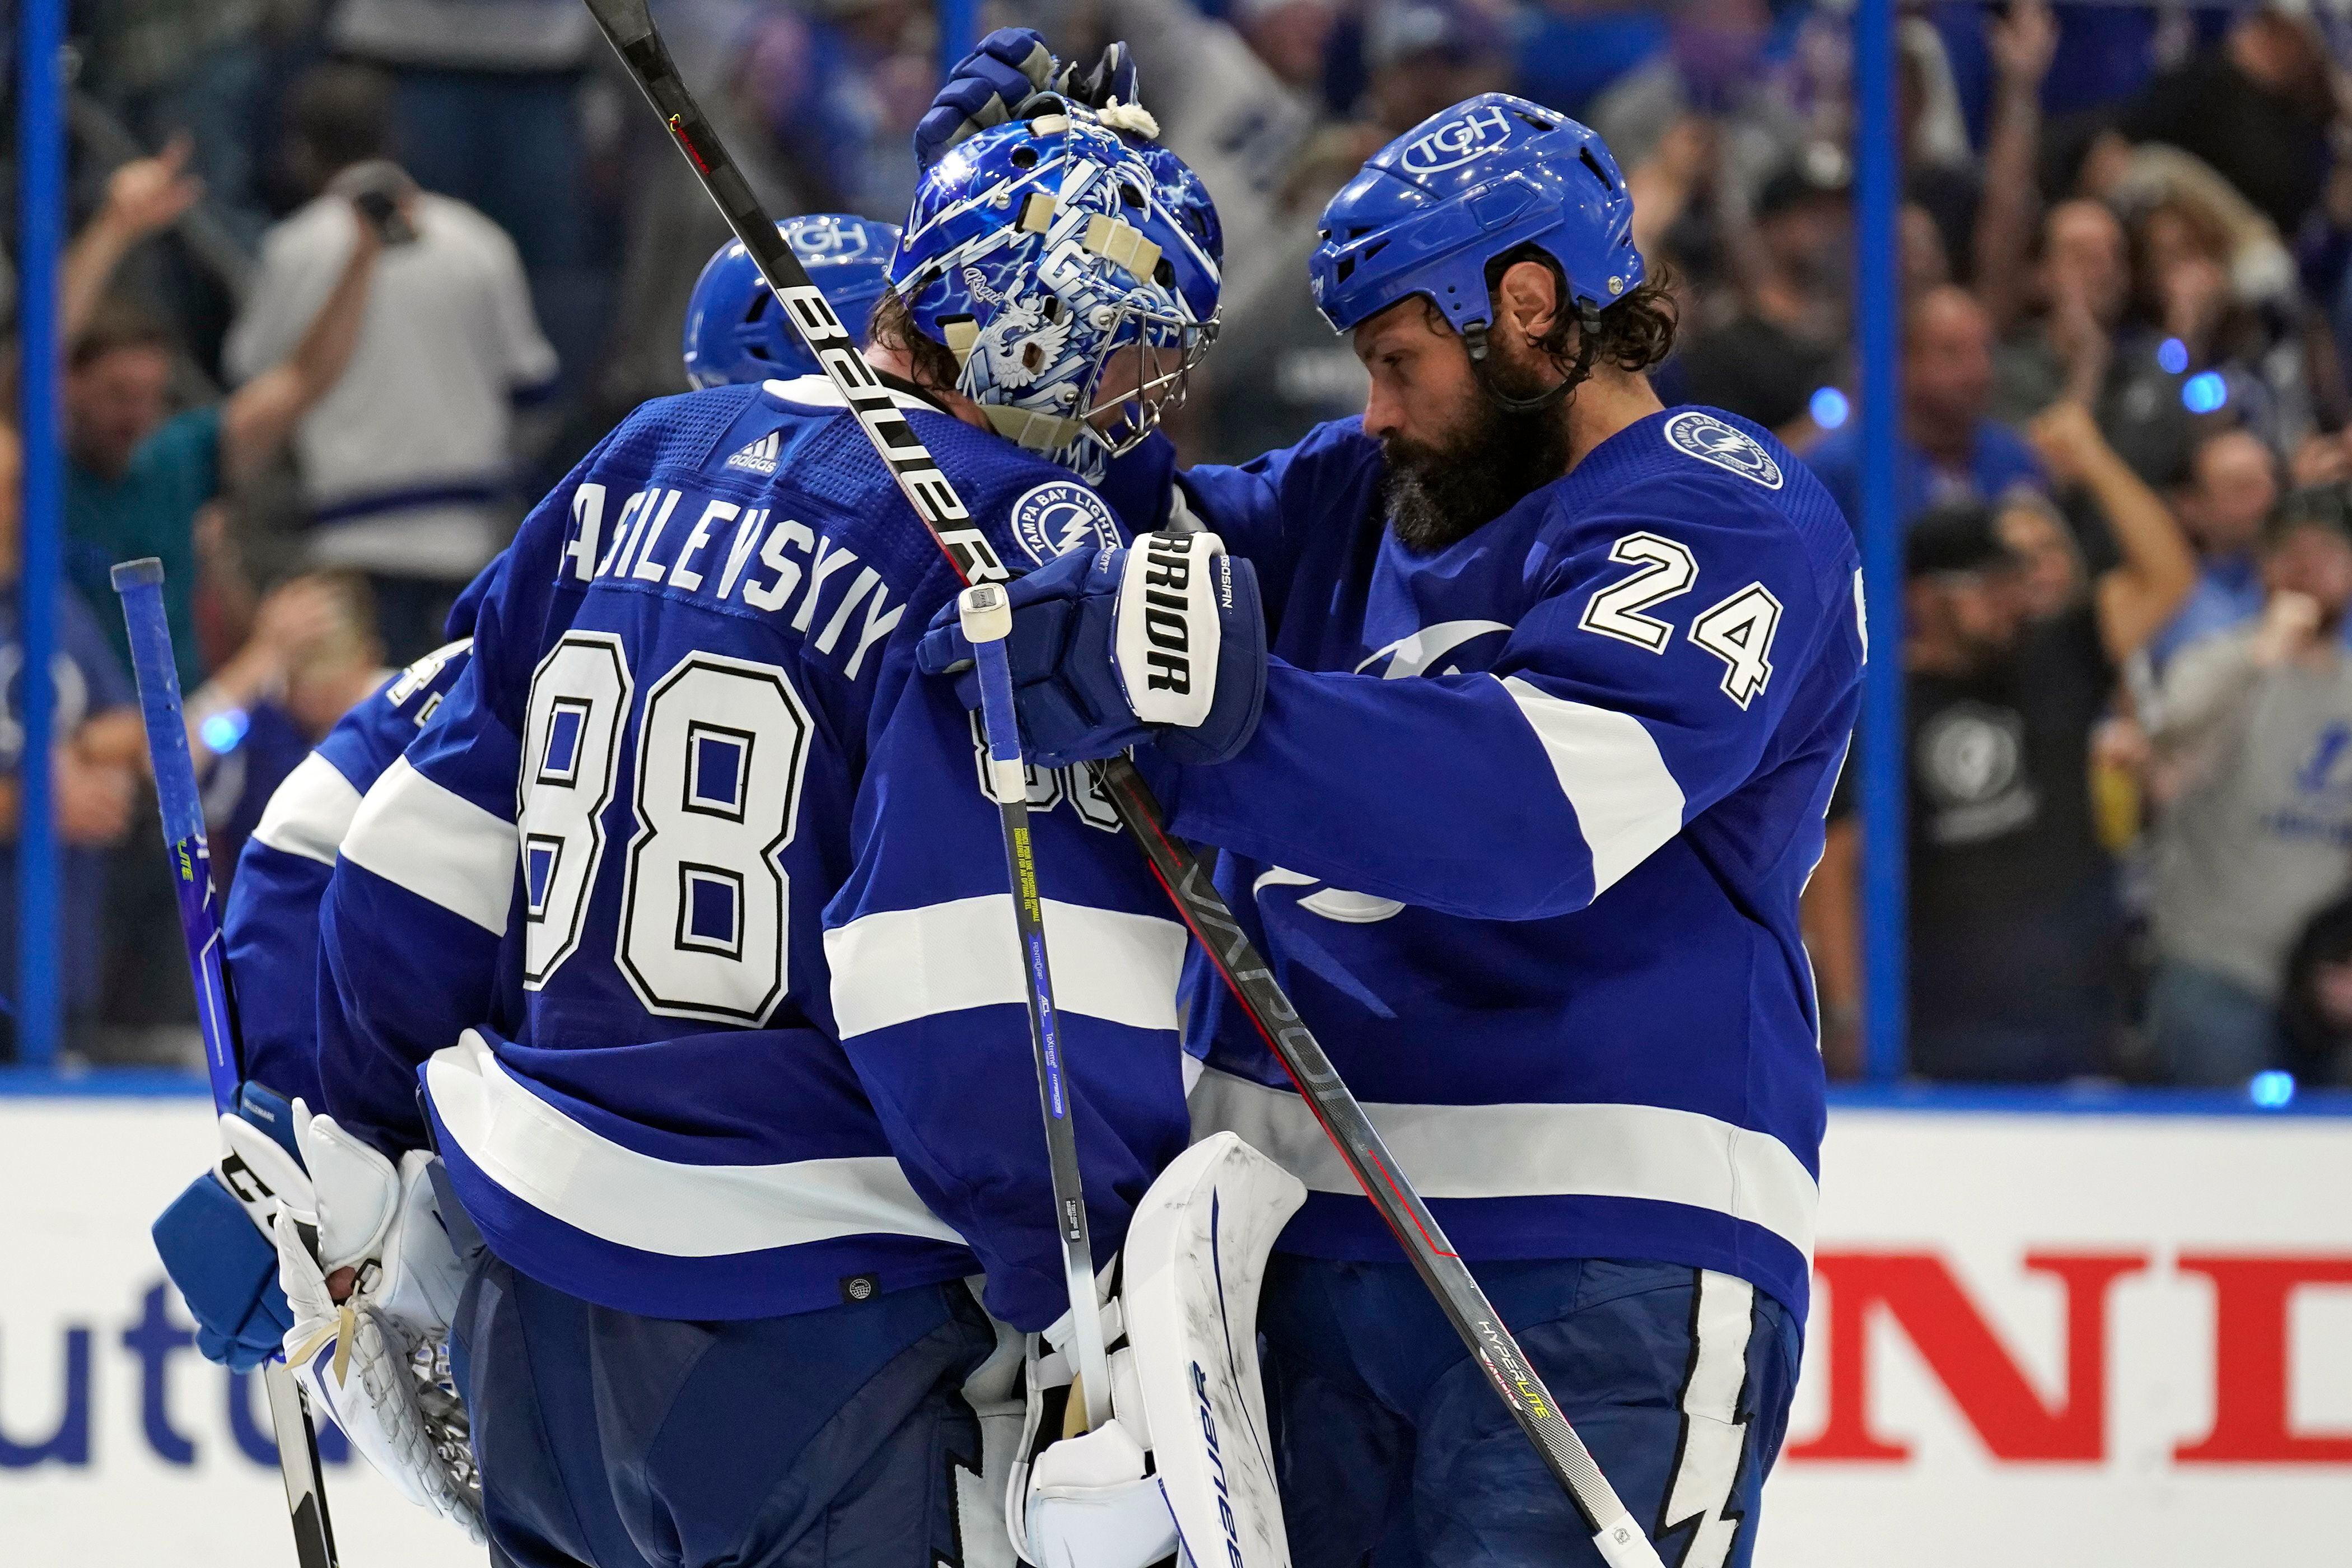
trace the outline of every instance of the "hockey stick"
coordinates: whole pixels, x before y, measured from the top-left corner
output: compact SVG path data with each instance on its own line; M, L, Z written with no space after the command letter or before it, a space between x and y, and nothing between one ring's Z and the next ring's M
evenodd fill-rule
M1073 1122L1062 1067L1058 1027L1029 830L1026 778L1004 638L1012 628L1012 611L1002 585L982 583L964 589L959 602L961 628L974 648L992 785L1000 810L1028 999L1028 1012L1072 1310L1072 1359L1088 1431L1097 1429L1111 1416L1110 1383Z
M1277 1058L1454 1327L1581 1516L1610 1568L1662 1568L1654 1549L1616 1494L1369 1121L1192 851L1166 831L1164 815L1131 761L1117 758L1092 764L1094 779L1145 855L1181 919ZM944 554L967 584L1004 581L1010 575L837 317L761 206L686 87L643 0L583 1L849 407Z
M171 859L215 1110L218 1115L236 1115L240 1089L241 1052L234 1005L223 959L215 889L196 777L189 751L174 656L162 595L163 567L152 556L115 565L110 577L122 604L165 841ZM312 1421L284 1359L272 1355L261 1368L300 1568L336 1568L337 1559Z

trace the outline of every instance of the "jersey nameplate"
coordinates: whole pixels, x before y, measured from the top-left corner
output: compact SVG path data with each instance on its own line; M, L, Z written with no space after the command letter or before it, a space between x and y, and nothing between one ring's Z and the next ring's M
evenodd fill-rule
M690 594L714 605L737 606L788 620L814 653L841 658L843 676L855 680L866 666L867 653L899 624L905 611L879 574L829 533L762 508L654 484L627 497L609 521L607 488L590 481L576 489L560 574L576 582L641 582Z
M1777 461L1757 441L1731 425L1702 412L1687 411L1670 416L1664 426L1664 436L1671 445L1689 456L1747 479L1769 489L1780 489L1784 479Z

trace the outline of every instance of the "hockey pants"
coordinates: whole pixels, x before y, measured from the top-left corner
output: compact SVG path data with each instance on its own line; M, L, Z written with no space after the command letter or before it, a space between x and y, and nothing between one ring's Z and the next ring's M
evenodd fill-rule
M470 1410L495 1563L514 1568L922 1568L967 1560L956 1533L957 1473L980 1465L979 1426L958 1389L995 1342L984 1316L961 1282L917 1287L823 1310L761 1320L696 1322L647 1318L592 1304L529 1279L485 1251L477 1259L453 1328L453 1367Z
M1266 1390L1295 1568L1597 1568L1602 1563L1576 1511L1407 1264L1340 1262L1276 1253L1261 1303ZM1652 1262L1568 1260L1477 1264L1476 1275L1618 1494L1652 1535L1668 1568L1747 1568L1753 1553L1762 1486L1783 1436L1799 1370L1801 1332L1781 1303L1730 1276Z

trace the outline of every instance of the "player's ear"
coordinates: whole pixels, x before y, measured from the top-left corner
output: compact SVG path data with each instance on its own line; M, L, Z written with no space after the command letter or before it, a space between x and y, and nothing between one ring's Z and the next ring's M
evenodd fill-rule
M1529 342L1540 342L1554 327L1560 307L1557 280L1551 269L1533 260L1522 260L1507 268L1496 286L1498 312L1504 328L1515 334L1522 334Z

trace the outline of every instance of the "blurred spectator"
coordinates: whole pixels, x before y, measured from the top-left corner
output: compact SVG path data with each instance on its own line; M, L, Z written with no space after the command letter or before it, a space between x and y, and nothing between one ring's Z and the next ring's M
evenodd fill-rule
M2329 60L2310 21L2274 11L2249 11L2233 23L2222 40L2152 82L2119 115L2116 128L2131 142L2161 142L2192 153L2214 168L2268 216L2281 233L2294 234L2319 195L2328 161L2327 132L2335 114Z
M1145 100L1159 120L1162 140L1207 185L1228 240L1223 275L1223 302L1229 323L1254 309L1292 310L1309 305L1299 234L1311 237L1322 200L1286 199L1286 187L1308 156L1322 113L1314 80L1336 12L1327 0L1250 0L1231 9L1229 21L1207 17L1188 0L1099 0L1094 10L1100 42L1122 38L1130 44ZM1275 303L1260 305L1261 291L1280 291Z
M1768 179L1758 204L1736 317L1703 334L1678 360L1676 399L1722 407L1770 427L1785 440L1803 441L1810 432L1809 401L1831 379L1842 349L1847 318L1852 234L1844 160L1835 157L1799 161Z
M110 181L107 205L75 241L65 261L65 335L68 343L64 403L68 464L65 504L68 575L89 601L105 602L112 563L147 555L161 557L182 682L192 689L202 678L193 605L197 563L193 525L198 507L279 452L301 417L333 388L352 357L380 243L366 228L288 359L221 403L171 416L166 400L173 370L174 338L165 323L124 301L100 302L108 278L125 252L173 205L155 190L184 180L161 158L127 164ZM119 623L108 626L110 640L127 662L128 645Z
M1767 61L1773 37L1773 15L1763 0L1692 0L1667 9L1668 47L1624 75L1594 100L1588 120L1628 171L1650 161L1672 130L1696 115L1717 122L1718 177L1745 201L1776 171L1796 157L1810 137L1809 128Z
M1932 507L1965 500L1994 501L2014 489L2042 489L2045 484L2042 462L2021 435L1990 416L1993 389L1990 318L1970 293L1948 284L1927 291L1906 311L1903 363L1903 426L1897 445L1896 516L1906 522ZM1806 459L1843 509L1850 523L1860 527L1861 452L1859 422L1849 422L1806 453Z
M819 208L856 212L880 221L902 222L916 186L917 170L906 152L914 125L938 85L927 6L915 0L821 0L817 4L761 8L751 12L750 45L742 69L744 90L789 162L795 184L807 190Z
M2341 895L2352 879L2352 663L2339 636L2352 598L2352 493L2336 485L2294 492L2275 510L2265 531L2262 581L2269 597L2259 623L2185 647L2168 667L2149 732L2168 781L2168 804L2158 819L2155 930L2158 963L2149 1004L2151 1045L2167 1077L2179 1084L2233 1085L2282 1062L2284 1046L2277 1012L2290 952L2309 917Z
M69 1028L79 1033L100 1001L106 868L102 847L121 842L131 833L143 758L142 733L131 684L87 603L69 586L61 588L57 607L57 647L52 664L55 744L50 762L56 826L63 846L60 871L62 987ZM0 1062L16 1056L13 1004L17 993L16 854L23 756L23 658L16 590L21 568L21 448L15 430L0 425L0 885L9 895L0 899L0 992L12 1009L0 1016Z
M1393 0L1374 9L1368 31L1366 55L1370 75L1365 100L1372 120L1387 136L1398 135L1467 98L1487 91L1510 89L1514 86L1502 32L1495 19L1472 0ZM1293 5L1290 11L1310 9Z
M311 511L309 560L370 574L385 641L402 664L437 646L449 602L502 544L501 510L509 484L514 405L552 389L555 354L540 332L514 246L496 226L467 204L421 189L389 161L393 100L389 79L369 68L332 64L310 73L292 94L292 160L314 198L269 231L256 286L227 342L226 366L234 380L252 384L296 352L368 226L383 244L348 371L302 417L294 436L305 499ZM367 218L358 203L373 203L382 219Z
M2037 422L2034 437L2061 482L2084 490L2119 544L2122 563L2091 579L2063 523L2038 496L1943 504L1917 519L1906 538L1906 658L1910 849L1911 1070L1925 1077L1967 1080L2052 1081L2101 1070L2119 1013L2122 922L2112 868L2092 808L2089 772L2092 739L2114 696L2116 670L2170 615L2193 581L2194 557L2161 501L2101 439L2088 410L2066 402ZM1806 895L1808 931L1820 942L1824 1018L1853 1017L1854 985L1858 852L1850 771L1832 815L1829 847ZM1857 1059L1851 1037L1831 1040L1833 1068Z
M2280 1011L2288 1068L2304 1082L2352 1089L2352 898L2336 901L2313 917L2300 935L2288 962Z
M298 577L280 585L261 604L249 647L189 701L190 726L203 784L203 802L214 848L215 870L225 884L275 790L349 710L391 677L374 626L367 579L352 572L328 572Z
M512 238L562 363L575 374L584 369L603 338L605 285L592 223L592 181L581 104L588 66L605 50L587 7L573 0L332 0L326 36L340 55L384 67L396 79L398 157L421 186L478 208Z
M2190 452L2188 480L2172 492L2175 511L2200 557L2197 585L2171 620L2149 645L2150 658L2159 668L2179 649L2210 636L2240 626L2260 615L2266 596L2257 549L2264 521L2279 494L2276 461L2267 446L2243 429L2225 429L2207 435Z

